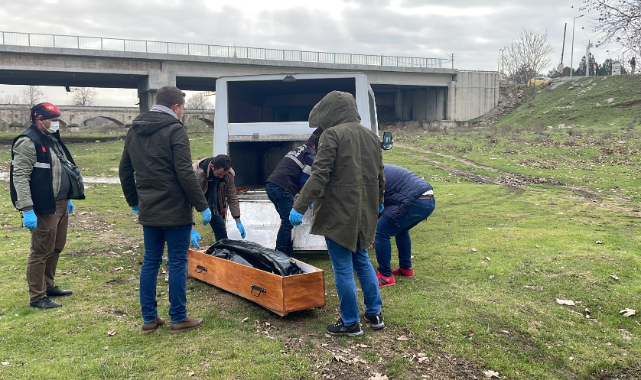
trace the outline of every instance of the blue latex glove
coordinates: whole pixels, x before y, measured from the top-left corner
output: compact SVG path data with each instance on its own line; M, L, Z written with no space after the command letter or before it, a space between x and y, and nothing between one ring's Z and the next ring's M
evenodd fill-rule
M242 239L245 239L246 235L246 232L244 227L240 221L236 222L236 225L241 234Z
M384 205L382 203L379 207L379 208L378 212L381 213L382 213L384 209Z
M311 209L312 209L313 204L311 204L308 206L310 210Z
M73 206L74 208L72 201L70 200L68 200L68 212L70 215L73 211Z
M137 206L132 206L131 208L132 212L136 213L134 214L139 214L138 206L136 205Z
M203 225L206 225L210 223L212 216L211 212L209 208L208 208L203 211L200 212L203 217Z
M32 210L23 213L23 223L24 227L25 227L32 231L33 230L37 227L37 218L34 211Z
M303 215L295 210L296 209L292 209L289 216L289 220L292 225L296 226L301 224L302 222Z
M196 248L200 248L199 243L198 245L198 240L202 240L201 236L200 235L196 230L192 230L191 233L191 241L192 245Z

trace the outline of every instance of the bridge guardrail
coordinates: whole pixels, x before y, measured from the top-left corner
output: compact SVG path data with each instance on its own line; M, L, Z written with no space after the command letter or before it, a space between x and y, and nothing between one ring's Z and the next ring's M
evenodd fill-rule
M0 45L47 47L88 50L96 50L134 52L156 54L168 54L233 58L241 58L259 60L274 60L334 64L350 64L395 67L442 68L444 64L452 61L441 58L430 58L338 53L262 48L184 43L109 38L10 32L0 32Z

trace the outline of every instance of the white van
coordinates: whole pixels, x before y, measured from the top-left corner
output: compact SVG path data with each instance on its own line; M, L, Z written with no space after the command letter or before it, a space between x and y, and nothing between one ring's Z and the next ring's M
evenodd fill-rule
M235 173L235 184L238 189L246 190L239 197L242 222L246 230L246 239L274 249L281 218L264 191L267 178L287 152L305 143L313 132L308 123L308 116L314 105L330 92L336 90L351 93L355 97L362 124L378 135L378 127L374 94L364 73L340 73L336 74L292 74L225 77L217 80L213 148L213 155L226 154L230 156ZM324 237L309 234L311 219L311 210L304 215L302 225L295 227L292 234L294 251L326 250ZM227 231L230 239L242 239L231 215L227 212Z

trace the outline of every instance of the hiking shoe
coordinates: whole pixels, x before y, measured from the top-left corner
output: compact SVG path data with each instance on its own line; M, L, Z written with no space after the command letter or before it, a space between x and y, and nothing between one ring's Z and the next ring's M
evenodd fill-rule
M176 323L170 323L170 333L173 334L181 333L200 327L203 323L203 319L199 318L193 319L188 317L184 320L180 322Z
M366 313L365 312L364 317L364 318L371 323L371 326L373 330L379 330L384 328L385 326L381 313L376 314L374 315L370 315Z
M379 287L393 286L395 283L395 279L392 275L388 277L383 275L379 272L377 270L377 276Z
M403 269L399 267L399 268L396 269L392 271L392 275L397 276L401 276L405 277L410 278L414 277L414 273L413 269Z
M142 327L142 332L146 334L149 333L156 331L158 327L159 327L165 324L165 320L159 317L154 321L149 323L144 323Z
M61 307L62 305L59 303L49 299L48 297L43 297L29 304L31 305L29 306L37 308L46 309Z
M327 326L327 333L332 335L349 336L358 336L363 334L360 323L356 322L348 326L344 325L342 318L339 318L337 322L333 324Z
M70 290L63 290L58 287L59 286L55 286L50 289L46 291L47 297L51 298L56 297L63 297L72 295L74 293Z

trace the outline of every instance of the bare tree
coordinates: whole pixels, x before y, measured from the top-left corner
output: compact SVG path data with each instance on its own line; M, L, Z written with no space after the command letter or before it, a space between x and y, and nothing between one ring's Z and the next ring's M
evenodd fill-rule
M77 106L90 106L95 105L96 92L95 89L88 87L77 87L70 90L73 94L73 104Z
M3 97L0 97L0 104L6 104L15 105L22 104L21 100L19 95L15 94L7 94Z
M187 100L185 106L186 109L205 110L212 109L213 107L207 95L203 92L199 92L191 95Z
M501 57L503 74L508 80L512 81L514 94L516 91L516 84L521 83L527 84L533 78L543 71L550 63L550 55L552 48L548 42L547 35L547 31L533 31L524 29L521 33L510 45L505 47Z
M612 42L618 43L624 47L634 51L637 55L641 55L641 1L637 0L583 0L583 5L579 10L590 12L594 12L598 14L598 18L593 20L594 31L598 33L599 37L597 44L599 46Z
M36 104L41 103L44 95L38 86L31 85L21 90L21 100L22 104L26 104L32 107Z

